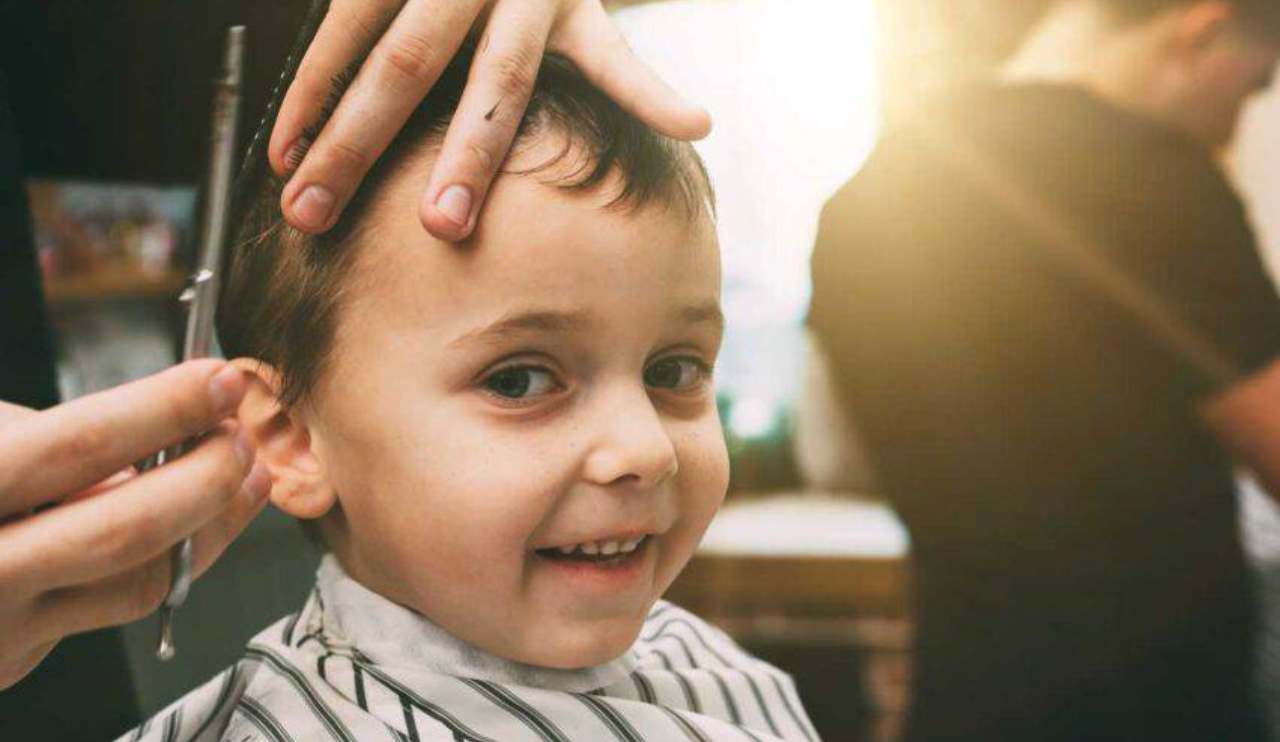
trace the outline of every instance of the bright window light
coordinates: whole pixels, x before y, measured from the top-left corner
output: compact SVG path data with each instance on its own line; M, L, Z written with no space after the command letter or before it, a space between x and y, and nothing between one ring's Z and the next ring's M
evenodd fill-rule
M862 165L875 140L878 117L875 52L875 17L871 0L695 0L634 6L616 14L635 51L677 89L710 110L716 125L711 136L697 145L716 184L725 274L726 311L735 326L801 321L809 301L808 261L822 203Z
M861 167L875 142L878 118L875 14L871 0L696 0L638 5L620 11L616 17L633 48L681 93L709 108L715 122L712 134L697 145L716 187L724 274L724 305L729 330L717 374L720 390L735 399L789 401L802 377L804 349L801 327L810 299L809 261L822 204ZM746 418L760 419L758 409Z

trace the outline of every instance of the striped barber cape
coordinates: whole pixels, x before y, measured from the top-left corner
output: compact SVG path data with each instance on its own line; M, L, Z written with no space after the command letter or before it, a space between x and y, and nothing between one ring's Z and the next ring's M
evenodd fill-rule
M358 585L329 555L318 570L316 587L300 612L282 620L253 638L239 662L121 738L121 742L255 742L384 740L388 742L654 742L658 741L721 742L818 741L789 676L744 651L723 633L676 606L661 601L653 608L635 645L622 657L605 665L570 672L522 665L489 655L458 640L424 618Z

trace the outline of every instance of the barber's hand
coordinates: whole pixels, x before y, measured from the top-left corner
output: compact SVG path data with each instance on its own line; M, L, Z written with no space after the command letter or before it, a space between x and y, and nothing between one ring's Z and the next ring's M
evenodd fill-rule
M203 573L259 511L271 487L265 467L254 466L254 453L231 418L246 389L243 377L224 362L208 360L184 364L155 376L40 412L0 402L0 691L22 679L67 635L141 619L157 609L168 591L170 573L168 548L186 536L194 536L194 573ZM197 447L175 461L137 476L130 465L167 446L207 432Z
M333 226L373 162L381 155L474 26L483 30L474 67L421 203L420 217L427 230L443 240L458 241L470 235L490 184L505 157L525 109L545 50L556 51L573 60L591 81L637 117L664 134L681 139L702 138L711 128L707 112L684 101L636 58L598 0L334 0L284 99L269 145L269 159L280 176L296 171L282 193L282 211L291 226L316 234ZM314 131L337 78L364 55L369 54L314 143L305 132Z

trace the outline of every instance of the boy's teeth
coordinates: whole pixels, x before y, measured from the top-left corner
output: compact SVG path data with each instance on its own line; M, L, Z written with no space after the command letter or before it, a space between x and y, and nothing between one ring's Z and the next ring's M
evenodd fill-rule
M635 551L646 538L642 536L634 539L623 541L616 540L592 542L556 547L556 551L565 556L576 554L583 554L593 556L612 556L620 554L629 554Z

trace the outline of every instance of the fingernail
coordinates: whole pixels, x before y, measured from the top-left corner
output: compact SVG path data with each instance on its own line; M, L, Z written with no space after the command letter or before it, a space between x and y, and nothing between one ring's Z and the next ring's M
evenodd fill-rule
M244 384L242 375L237 369L231 366L226 366L211 378L209 384L209 396L216 412L224 415L233 411L241 399Z
M441 193L436 202L437 209L447 218L460 227L465 227L468 222L470 214L472 199L470 190L464 185L451 185Z
M305 228L318 230L324 228L328 222L336 202L334 194L328 189L319 185L310 185L303 190L293 203L293 212L295 217Z
M242 490L252 506L259 503L269 495L272 483L269 470L265 464L257 461L243 483Z
M312 143L309 139L304 136L299 138L287 149L284 160L286 171L291 172L297 169L305 157Z
M234 441L234 450L237 458L243 467L248 468L253 464L256 457L256 451L245 430L242 426L236 433Z

